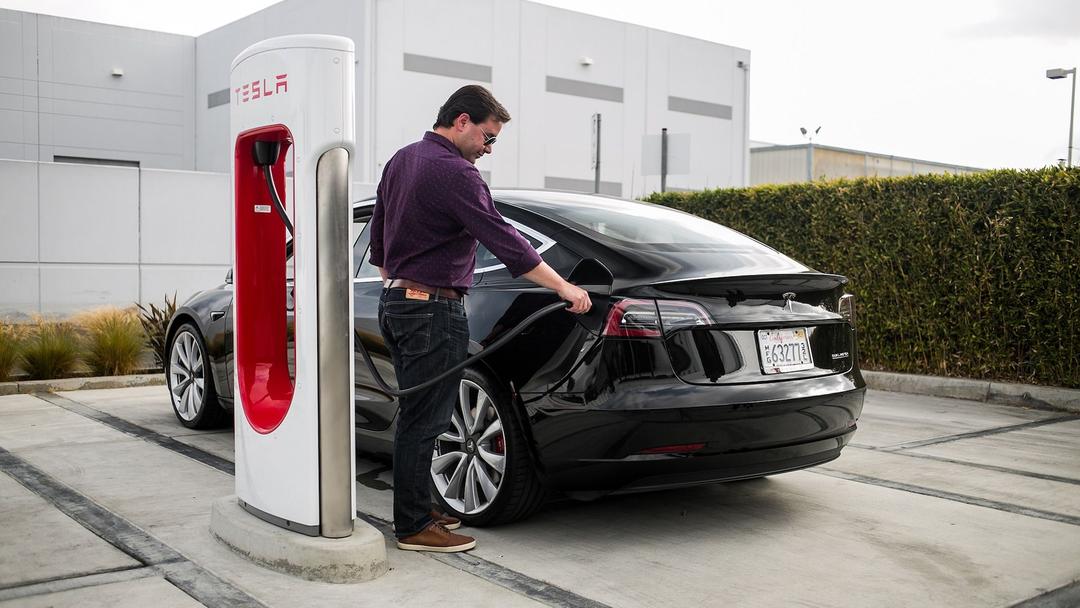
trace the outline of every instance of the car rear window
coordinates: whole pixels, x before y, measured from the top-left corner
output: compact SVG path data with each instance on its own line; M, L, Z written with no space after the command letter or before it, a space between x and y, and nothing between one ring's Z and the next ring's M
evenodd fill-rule
M522 203L525 207L571 224L576 228L632 246L650 246L657 249L731 251L774 253L774 250L741 233L705 219L659 205L627 200L569 193L545 192L543 198L504 196L505 201Z

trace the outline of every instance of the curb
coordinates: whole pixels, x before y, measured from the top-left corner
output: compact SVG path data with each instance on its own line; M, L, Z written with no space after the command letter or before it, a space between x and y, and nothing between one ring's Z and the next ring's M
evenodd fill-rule
M120 388L161 385L165 385L165 377L163 373L139 374L121 376L70 378L30 381L8 382L0 383L0 395L26 394L40 392L49 392Z
M1013 384L982 380L869 371L861 371L868 388L894 392L963 399L1030 408L1059 410L1080 413L1080 390L1024 384Z

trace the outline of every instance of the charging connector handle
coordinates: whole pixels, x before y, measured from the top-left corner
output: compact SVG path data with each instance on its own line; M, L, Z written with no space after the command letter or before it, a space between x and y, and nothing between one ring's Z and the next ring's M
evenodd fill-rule
M271 172L273 166L277 161L280 154L281 145L279 141L255 141L253 145L252 156L255 164L262 168L267 185L275 210L286 227L290 235L294 237L294 228L278 195Z

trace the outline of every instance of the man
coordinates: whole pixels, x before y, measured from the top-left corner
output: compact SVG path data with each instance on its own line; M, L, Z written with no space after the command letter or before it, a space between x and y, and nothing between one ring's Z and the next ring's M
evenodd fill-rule
M406 388L419 384L465 359L469 337L463 299L471 284L478 239L514 274L556 291L561 298L571 303L570 312L585 313L592 307L588 293L561 278L496 210L488 188L473 163L490 152L504 124L511 120L507 110L483 87L469 84L452 94L440 109L432 131L425 133L422 140L399 150L385 166L371 223L371 263L379 268L385 284L379 311L380 328L392 356L399 387ZM432 454L437 436L447 430L457 398L460 378L452 377L421 392L401 397L394 451L394 523L399 549L453 552L474 548L475 539L451 532L461 521L432 509L429 489Z

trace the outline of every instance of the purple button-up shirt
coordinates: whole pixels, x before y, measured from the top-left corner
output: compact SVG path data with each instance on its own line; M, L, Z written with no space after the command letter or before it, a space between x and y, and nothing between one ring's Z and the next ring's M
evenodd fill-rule
M437 133L427 131L422 140L399 150L385 166L377 191L377 199L371 222L370 263L386 270L389 277L413 280L434 287L451 287L466 293L472 282L478 240L482 243L517 277L536 268L542 259L514 227L510 226L496 209L488 187L473 164L466 160L452 142Z

